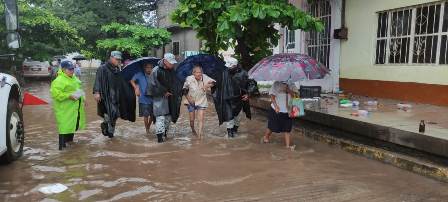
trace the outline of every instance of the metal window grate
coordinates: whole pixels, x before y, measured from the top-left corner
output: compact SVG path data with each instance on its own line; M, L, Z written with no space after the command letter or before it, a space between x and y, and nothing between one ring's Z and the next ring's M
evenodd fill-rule
M428 4L424 4L412 7L396 10L382 12L378 13L375 64L448 64L448 16L444 13L448 5L446 1Z
M307 50L309 55L327 67L329 67L330 54L331 36L331 6L329 0L317 0L312 2L309 6L309 11L312 16L317 18L321 20L325 27L325 31L321 32L310 31L307 35Z
M295 47L295 41L296 43L295 36L295 30L289 30L287 27L286 30L286 38L287 43L286 45L287 49L294 49Z
M172 42L173 55L177 55L176 56L180 54L180 42Z

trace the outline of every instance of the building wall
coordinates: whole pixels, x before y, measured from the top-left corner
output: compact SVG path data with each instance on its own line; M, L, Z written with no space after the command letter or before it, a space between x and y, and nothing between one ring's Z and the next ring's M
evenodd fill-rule
M403 65L375 65L376 42L377 26L377 12L387 10L436 1L428 0L377 0L373 1L369 0L347 0L346 5L346 24L348 28L348 40L341 42L341 70L340 75L342 79L380 80L385 81L412 82L430 84L448 85L448 65L411 65L407 64Z
M177 7L178 1L176 0L159 0L157 3L157 10L156 10L158 21L158 26L161 27L168 27L173 25L172 21L171 21L169 16L173 10Z
M190 29L178 29L170 32L173 34L171 38L172 42L166 45L165 48L165 52L169 52L173 53L173 42L179 42L179 52L180 54L175 56L180 60L186 59L185 58L185 54L188 54L189 50L191 54L191 52L198 52L201 48L201 44L199 40L198 40L196 36L196 32ZM157 52L156 57L162 57L163 55L163 51L164 50L160 49Z
M332 91L337 91L339 88L340 54L340 40L338 39L331 38L330 45L329 62L328 67L331 71L331 75L321 81L323 85L327 85L328 81L326 80L331 80L331 87ZM279 27L279 31L281 35L278 46L274 48L274 54L279 53L295 53L308 54L307 45L307 33L300 30L295 30L295 47L292 49L288 49L286 46L286 29ZM331 8L331 22L330 35L333 36L333 31L341 27L341 16L342 0L329 0ZM306 11L308 10L308 0L289 0L289 4L290 3L300 9Z
M357 94L424 103L440 105L448 105L448 65L414 64L393 64L379 65L375 64L377 25L378 16L377 12L406 7L427 3L438 2L433 0L378 0L374 1L368 0L346 0L346 25L348 28L348 40L341 42L341 54L340 85L343 90Z
M178 60L183 60L188 53L197 52L201 49L201 42L196 36L196 32L190 28L182 28L178 25L174 23L170 20L170 15L174 10L178 4L178 0L159 0L157 9L158 23L159 28L167 28L171 32L172 36L171 38L172 42L167 44L164 48L160 48L155 51L155 57L163 57L163 52L173 52L173 42L179 42L179 54L176 56Z

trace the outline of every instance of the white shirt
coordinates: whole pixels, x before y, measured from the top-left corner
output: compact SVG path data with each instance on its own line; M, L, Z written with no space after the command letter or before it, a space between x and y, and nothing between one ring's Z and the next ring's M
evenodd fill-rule
M216 81L209 77L205 74L202 75L203 79L198 81L193 75L187 77L187 78L184 84L183 88L188 88L189 90L187 95L192 97L194 101L196 106L205 107L209 106L208 105L206 93L206 91L203 87L208 84L208 82L212 81Z
M289 112L288 109L289 101L292 99L290 95L285 92L286 91L280 88L282 88L282 84L281 83L276 81L272 86L269 92L269 95L271 95L275 96L275 100L280 110L279 112L283 113L287 113ZM273 102L271 100L271 106L275 111L275 106Z
M276 102L279 107L280 111L278 112L284 113L288 113L288 107L286 97L287 94L285 93L278 93L276 94L270 94L272 95L276 96L275 97ZM275 106L273 102L271 105L271 106L275 111ZM291 97L288 93L288 103L290 99L291 101Z

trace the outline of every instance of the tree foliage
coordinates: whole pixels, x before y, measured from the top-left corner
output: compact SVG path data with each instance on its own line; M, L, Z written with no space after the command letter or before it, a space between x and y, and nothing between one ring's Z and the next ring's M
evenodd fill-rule
M103 39L108 36L100 29L104 26L116 22L123 24L136 24L145 25L145 16L147 16L149 12L155 9L155 4L156 0L103 0L99 1L95 0L34 0L37 1L50 1L50 3L45 3L47 7L52 9L56 14L58 16L68 21L74 28L78 30L81 35L86 41L85 45L82 47L83 51L98 56L104 56L100 49L97 49L96 44L97 39Z
M66 21L55 16L50 10L36 6L27 1L19 1L19 21L21 28L20 32L22 44L22 47L19 51L23 56L41 60L48 60L52 56L60 53L78 49L84 43L84 39L80 37L76 29L70 26ZM0 30L3 34L5 31L5 27L4 23L0 23ZM0 9L3 16L4 14L3 4ZM5 46L4 38L1 46Z
M276 22L282 27L286 26L290 29L314 30L321 31L323 28L323 24L308 14L298 9L284 0L212 0L208 1L196 0L179 0L180 3L171 16L173 21L185 27L190 27L197 31L197 37L205 41L206 51L212 54L217 54L219 50L226 50L230 47L234 48L244 67L249 68L262 58L272 54L270 48L277 45L280 36L278 32L274 27Z
M123 51L129 53L133 57L139 57L145 54L150 48L159 47L169 42L170 40L171 34L164 29L149 28L142 25L132 25L126 24L112 23L112 24L103 26L101 29L104 32L109 34L112 38L103 39L97 41L97 46L105 51L118 50Z

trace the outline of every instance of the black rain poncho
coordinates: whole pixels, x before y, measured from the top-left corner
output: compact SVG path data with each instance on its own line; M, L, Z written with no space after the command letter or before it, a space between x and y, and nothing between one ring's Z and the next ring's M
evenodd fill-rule
M100 66L97 71L96 76L95 83L93 88L93 92L99 92L101 96L101 100L98 104L98 115L104 118L104 114L108 114L111 120L115 120L119 118L133 122L135 122L136 118L136 98L135 93L130 83L124 80L118 70L111 63L107 62L106 64Z
M153 98L154 114L156 117L159 116L170 115L173 123L176 123L179 117L182 97L182 85L177 78L174 70L167 70L163 64L163 60L160 60L157 66L154 68L149 80L148 90L147 94ZM165 98L164 96L167 91L174 95Z
M220 125L231 120L239 114L242 109L245 113L247 118L251 119L251 113L249 101L242 101L242 95L249 94L248 89L248 81L249 81L247 72L239 67L235 67L234 69L228 69L222 72L222 74L216 79L218 84L214 87L213 98Z

